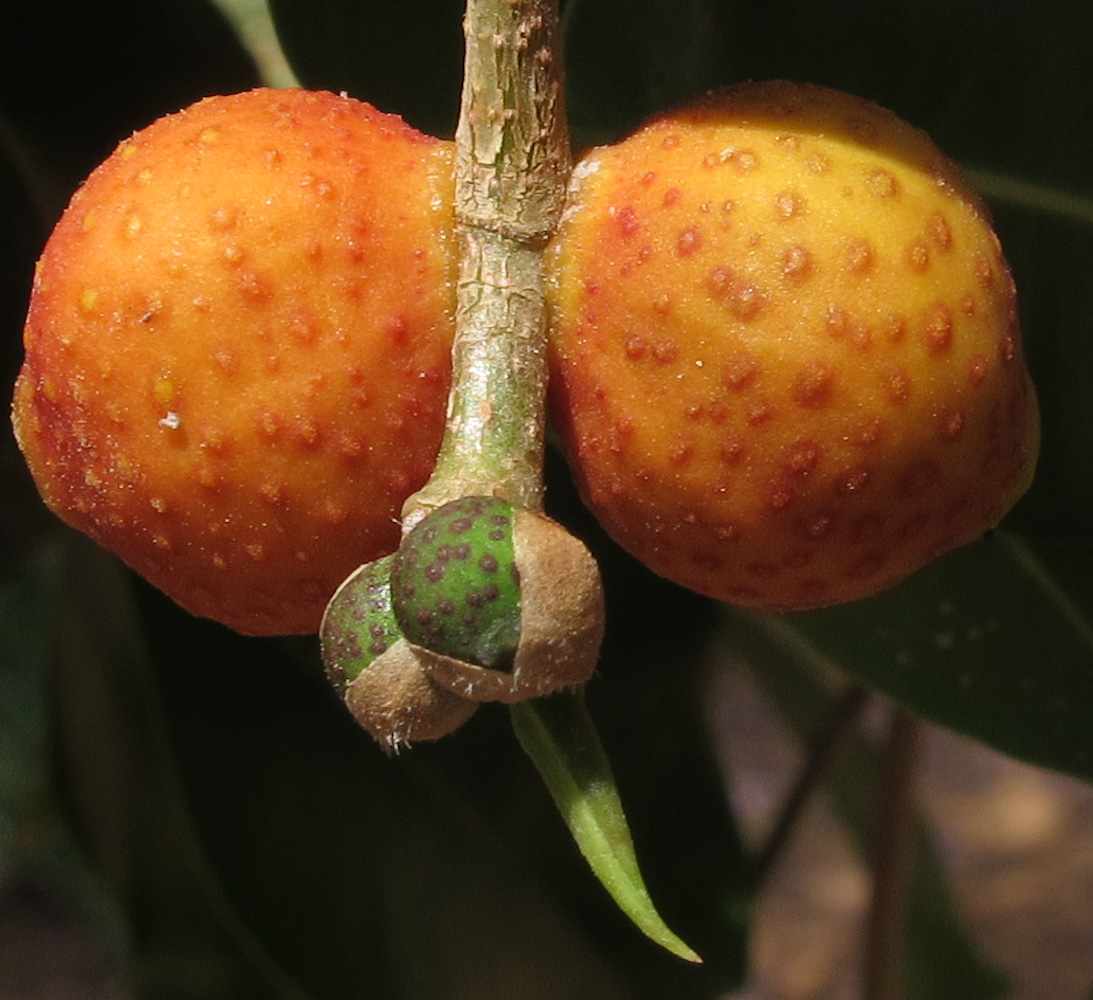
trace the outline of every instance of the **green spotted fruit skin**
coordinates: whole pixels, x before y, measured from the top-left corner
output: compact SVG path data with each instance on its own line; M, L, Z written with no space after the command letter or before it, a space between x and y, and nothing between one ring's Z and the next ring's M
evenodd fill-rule
M494 497L467 497L444 505L427 515L408 533L395 556L391 571L392 606L396 620L408 641L443 656L492 669L510 670L521 634L521 589L513 542L514 507Z
M345 581L332 600L322 621L320 636L324 663L328 678L339 693L344 695L348 685L402 637L391 605L390 576L394 556L390 555L362 566Z

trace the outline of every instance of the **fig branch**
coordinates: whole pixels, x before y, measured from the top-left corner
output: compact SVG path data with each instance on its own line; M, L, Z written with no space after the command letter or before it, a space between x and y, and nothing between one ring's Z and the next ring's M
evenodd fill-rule
M461 110L456 137L456 233L459 261L452 385L446 430L434 473L426 486L408 499L403 509L404 531L408 531L431 509L468 495L492 495L526 509L542 508L542 464L545 421L545 309L542 260L543 249L560 216L571 162L564 102L557 3L538 0L472 2L465 17L466 55Z
M595 561L580 542L542 515L542 465L546 415L546 310L543 268L545 247L561 216L570 168L557 0L468 0L465 22L466 54L461 111L456 140L456 232L459 260L452 384L444 438L432 478L403 505L403 542L393 559L390 592L395 617L431 687L470 701L495 700L510 703L517 737L539 770L590 867L621 908L647 936L682 958L698 962L698 956L664 924L645 889L609 764L579 691L595 665L603 629L602 593ZM494 581L501 565L513 568L519 594L515 621L501 599L482 618L483 596L490 586L476 570L489 565ZM476 622L473 636L450 632L455 604L474 608L455 617ZM460 548L477 556L456 567Z

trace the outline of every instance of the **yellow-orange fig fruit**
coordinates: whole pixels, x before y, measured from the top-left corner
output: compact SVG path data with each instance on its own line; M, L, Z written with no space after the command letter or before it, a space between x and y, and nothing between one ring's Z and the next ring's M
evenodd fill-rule
M451 144L421 135L398 119L350 98L321 92L260 90L204 100L127 138L78 190L50 238L37 269L25 332L26 361L16 385L13 415L17 438L46 503L64 520L92 536L187 609L253 635L317 631L326 601L352 569L397 547L400 504L427 479L440 443L449 378L454 305L453 282Z
M769 82L740 85L653 120L623 142L589 152L576 167L566 213L550 253L552 415L585 500L612 536L656 572L696 591L724 600L769 609L797 609L860 598L891 586L941 552L979 537L1000 520L1030 484L1038 448L1038 410L1020 344L1013 281L984 207L925 134L870 102L818 86Z

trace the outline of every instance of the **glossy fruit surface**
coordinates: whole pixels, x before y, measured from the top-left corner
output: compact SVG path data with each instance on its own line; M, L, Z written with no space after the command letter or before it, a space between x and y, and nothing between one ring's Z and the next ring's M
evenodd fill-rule
M13 425L45 502L63 519L91 535L189 610L250 634L301 633L317 630L325 603L350 570L397 547L400 504L430 473L442 432L453 332L451 147L355 100L318 92L261 90L205 100L126 139L74 196L38 264L25 332L26 360L15 390Z
M660 575L717 598L775 610L819 606L867 596L898 581L939 553L978 537L998 522L1029 485L1038 448L1038 411L1021 350L1013 281L984 208L925 135L870 102L825 88L776 82L741 85L654 120L617 145L591 150L576 167L564 221L552 247L552 416L585 500L615 539Z

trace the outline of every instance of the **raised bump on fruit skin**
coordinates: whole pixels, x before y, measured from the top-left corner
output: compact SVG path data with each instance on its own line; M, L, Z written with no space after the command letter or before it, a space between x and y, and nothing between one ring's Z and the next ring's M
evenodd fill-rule
M803 477L814 471L819 463L823 453L822 447L815 441L808 439L801 439L786 447L783 453L783 464L786 470L794 476Z
M642 228L641 223L633 207L628 205L621 208L612 207L609 211L609 217L613 220L614 226L623 241L630 241Z
M770 485L767 497L767 503L770 509L775 511L779 511L787 507L793 500L796 494L792 485L786 482L782 482L776 481Z
M355 463L367 453L367 446L363 437L346 429L342 429L336 435L333 446L335 452L341 460L347 463Z
M257 492L260 498L267 504L274 507L282 506L286 503L287 493L286 485L283 480L269 480L260 485Z
M904 251L904 262L908 269L916 273L921 273L926 271L930 263L930 251L925 242L918 240L907 245Z
M648 345L644 337L638 334L631 334L626 339L623 346L625 356L627 360L634 362L640 361L646 356Z
M281 417L276 412L269 410L264 410L259 413L256 418L256 426L258 431L261 436L271 441L279 437L283 428L283 422Z
M238 358L229 348L221 348L213 353L213 360L217 368L229 379L233 378L238 374L239 368Z
M343 523L348 519L349 513L348 509L345 503L331 497L325 499L319 512L320 519L332 524L339 524Z
M873 247L867 239L861 238L855 238L848 241L844 249L843 259L845 268L848 272L857 276L863 276L872 270L875 259Z
M770 422L774 417L774 411L769 402L765 399L761 399L750 405L746 410L745 417L747 424L752 427L760 427Z
M931 216L928 223L928 231L931 243L938 249L944 252L950 250L953 245L953 238L951 229L947 220L941 212L934 212Z
M755 356L747 352L741 351L728 358L722 367L720 377L721 384L726 388L734 392L741 392L752 387L755 383L761 371L761 364Z
M767 294L757 285L751 282L739 281L731 269L725 266L716 266L708 272L705 281L705 287L711 299L727 304L731 313L738 319L745 321L753 320L759 316L768 300Z
M703 241L701 230L696 227L689 227L678 234L676 242L676 251L678 256L684 258L691 256L701 249Z
M870 194L876 197L885 199L898 197L901 189L898 179L884 168L878 167L871 170L866 174L865 185Z
M968 364L968 381L973 386L977 386L983 383L986 379L990 372L991 365L988 357L981 353L977 353L970 358Z
M248 269L237 272L236 281L237 290L243 298L256 305L267 304L273 297L273 289L271 283L263 275Z
M212 209L208 215L208 223L211 229L220 232L224 232L235 229L242 211L241 207L237 204L225 204Z
M726 161L741 175L747 174L757 169L760 165L760 160L757 154L751 149L732 150Z
M799 521L799 527L802 534L809 539L814 541L818 540L830 532L835 523L835 516L830 511L818 511L807 515Z
M799 282L808 277L813 272L813 259L811 254L806 248L799 244L794 244L783 251L781 257L781 267L783 276L790 281Z
M232 449L234 443L231 436L219 427L211 427L206 430L204 437L199 443L198 447L218 457L229 453Z
M952 313L947 305L939 302L934 304L927 309L924 321L924 337L928 352L935 355L948 351L952 346L954 331L954 325Z
M850 325L850 318L846 310L836 303L830 303L827 309L825 320L826 331L831 339L839 340L845 337Z
M293 342L302 347L313 347L319 339L320 331L320 325L318 320L310 310L302 308L295 311L288 320L288 331Z
M872 345L873 336L872 329L864 322L860 320L855 320L851 323L850 330L850 335L849 339L852 346L857 350L861 352L868 351Z
M720 459L724 464L732 466L739 465L746 455L747 451L747 446L740 438L734 437L730 437L721 443L719 450L719 455Z
M246 259L246 253L239 245L233 242L223 245L219 252L219 256L222 263L228 268L233 269L241 266Z
M856 446L862 448L870 447L878 443L882 438L885 426L883 419L878 414L872 414L862 418L855 426L849 435L849 440Z
M694 443L688 439L677 439L670 446L668 452L668 461L671 466L675 468L681 468L687 466L692 461L694 454Z
M823 407L829 402L834 387L835 375L831 367L822 361L809 361L799 369L794 380L793 397L798 406L809 409L818 409Z
M994 285L995 279L995 272L989 260L983 252L979 251L974 255L973 269L978 285L985 289L989 289Z
M327 180L310 173L305 173L298 183L302 187L312 189L318 195L320 199L329 201L333 199L336 193L334 186Z
M881 374L881 382L882 388L889 403L900 406L906 403L910 398L913 386L913 382L906 370L899 366L891 366Z
M962 434L965 424L965 418L963 412L955 406L951 406L944 409L938 416L938 429L940 437L944 440L949 442L957 440Z
M297 414L291 424L290 435L293 441L303 448L310 450L314 450L321 444L322 436L317 422L313 419L302 414Z
M654 342L651 346L651 354L654 361L658 364L665 365L670 364L676 360L679 353L679 349L677 344L674 340L668 339L664 339Z
M796 191L786 189L777 193L774 198L774 204L775 214L778 219L787 220L803 215L805 208L805 201Z
M202 462L195 467L194 477L199 486L205 490L211 492L217 492L224 484L224 477L216 471L212 465L206 462Z
M900 343L906 335L907 323L905 318L896 314L889 314L880 321L880 331L885 341L890 344Z

